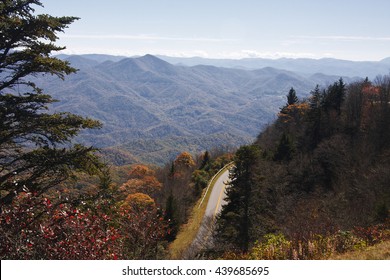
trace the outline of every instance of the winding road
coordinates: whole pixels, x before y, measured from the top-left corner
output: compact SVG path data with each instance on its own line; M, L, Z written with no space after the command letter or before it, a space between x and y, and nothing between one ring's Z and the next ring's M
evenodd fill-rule
M215 229L215 220L216 216L221 212L222 206L227 203L225 202L226 195L225 191L229 180L229 172L230 168L225 167L216 175L217 179L214 183L210 183L206 192L205 197L207 196L207 192L211 191L204 215L199 229L197 234L195 238L189 248L188 253L186 257L191 259L195 257L197 253L203 249L208 247L212 242L212 234ZM199 207L204 203L203 199ZM211 182L215 181L212 178Z
M222 205L226 204L225 200L224 200L226 196L225 190L227 185L226 184L229 180L229 169L220 174L220 175L214 184L212 188L211 192L206 209L205 214L206 217L211 217L214 219L219 212L221 211Z

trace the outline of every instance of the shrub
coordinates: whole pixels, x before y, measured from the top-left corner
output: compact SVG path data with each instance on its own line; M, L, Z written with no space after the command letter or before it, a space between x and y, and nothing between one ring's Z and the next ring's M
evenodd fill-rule
M283 234L279 233L280 234L268 234L264 236L264 240L261 242L257 242L253 248L251 254L250 253L251 258L256 259L276 260L289 259L291 256L291 241L288 241Z

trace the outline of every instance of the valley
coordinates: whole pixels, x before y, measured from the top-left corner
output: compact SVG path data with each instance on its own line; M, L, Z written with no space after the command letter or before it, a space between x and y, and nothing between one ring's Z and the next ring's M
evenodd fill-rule
M102 121L103 129L81 133L78 140L85 144L97 146L111 163L119 165L143 162L161 165L172 159L183 150L187 150L195 154L208 149L222 146L228 149L250 143L265 126L275 120L277 112L284 103L284 97L292 86L300 98L305 98L316 84L325 85L334 80L336 76L314 73L305 75L285 70L269 67L253 70L219 67L207 65L184 66L180 64L171 64L155 56L149 55L132 58L127 58L104 55L89 55L69 56L61 55L60 58L69 61L73 67L79 69L77 73L68 76L64 81L54 78L38 78L37 82L47 92L59 101L52 106L51 111L67 111ZM360 78L344 76L344 80L349 82ZM315 62L309 60L309 66Z

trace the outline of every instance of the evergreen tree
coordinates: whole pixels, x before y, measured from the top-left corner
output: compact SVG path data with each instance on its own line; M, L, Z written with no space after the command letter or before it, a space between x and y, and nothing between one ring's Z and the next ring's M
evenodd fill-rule
M288 110L289 106L297 104L298 102L299 101L297 95L296 97L296 92L292 86L287 95L286 94L287 101L286 105L279 109L282 114L288 114Z
M283 133L276 151L274 156L274 160L277 161L290 161L292 158L295 151L294 145L293 141L289 135L285 133Z
M299 102L297 101L299 101L297 96L296 93L295 89L292 86L291 89L290 89L288 94L287 95L287 102L286 106L293 105L297 103Z
M346 90L346 86L342 78L340 78L339 81L328 87L325 97L324 102L324 107L326 111L328 111L332 109L337 111L338 115L342 114L341 113L341 106L345 98Z
M175 165L173 160L171 163L171 164L169 172L169 175L168 175L170 179L173 179L175 174Z
M235 166L232 170L230 175L231 181L226 191L227 195L227 204L223 206L222 210L217 223L217 239L227 246L230 246L243 252L247 252L249 247L250 242L251 218L250 211L252 203L252 189L254 189L256 183L253 177L253 169L256 165L256 163L260 157L260 151L258 147L254 145L249 146L244 146L239 149L235 156Z
M168 242L171 242L175 240L178 230L179 224L178 226L177 217L177 208L176 201L173 195L171 193L166 200L165 211L164 219L167 221L168 225L168 230L167 235L166 237Z
M210 166L208 166L210 162L210 155L208 151L204 151L206 152L204 153L201 165L199 169L206 169Z
M319 109L321 108L323 101L323 95L321 92L319 85L317 84L314 90L312 91L311 92L311 96L309 100L310 107L312 110Z
M311 93L311 97L309 98L309 102L310 110L308 114L307 136L309 149L314 149L318 144L321 140L321 131L322 113L325 93L320 90L319 86L318 84Z
M0 2L0 204L10 204L16 195L26 189L38 195L45 192L73 175L75 171L82 171L95 172L101 165L94 153L94 148L72 143L71 140L83 129L100 127L100 122L69 113L48 113L48 105L56 101L50 96L46 94L32 81L32 77L45 74L55 75L62 79L66 75L77 71L66 62L51 56L52 52L65 49L54 44L58 38L56 34L62 31L78 18L72 17L55 17L48 15L35 15L33 6L43 6L39 0L8 0Z

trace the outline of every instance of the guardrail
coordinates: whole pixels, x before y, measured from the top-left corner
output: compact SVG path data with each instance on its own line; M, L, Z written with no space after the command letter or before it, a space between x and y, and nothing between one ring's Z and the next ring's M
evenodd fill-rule
M231 162L227 164L222 168L210 179L204 195L200 203L199 204L198 208L200 208L205 198L206 197L210 187L213 183L214 179L218 176L219 176L219 174L223 172L235 163L233 162Z

